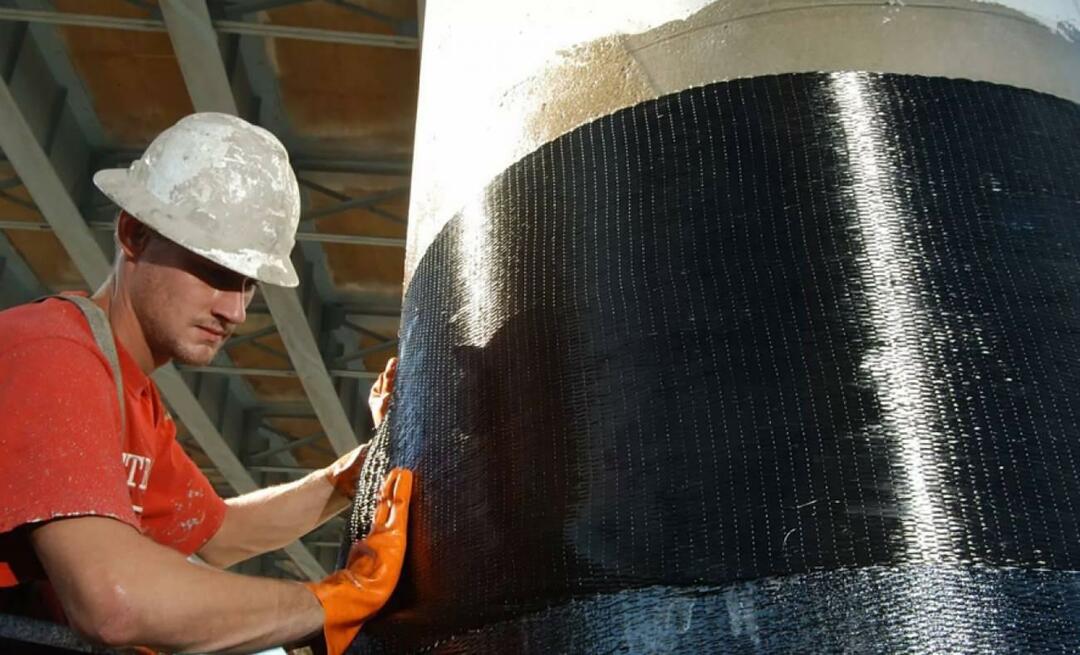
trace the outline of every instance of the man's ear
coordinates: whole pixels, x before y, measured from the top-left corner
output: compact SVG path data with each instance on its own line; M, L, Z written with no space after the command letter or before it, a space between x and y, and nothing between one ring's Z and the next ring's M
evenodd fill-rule
M117 245L129 260L137 259L145 250L151 239L152 233L150 229L124 210L120 210L116 227Z

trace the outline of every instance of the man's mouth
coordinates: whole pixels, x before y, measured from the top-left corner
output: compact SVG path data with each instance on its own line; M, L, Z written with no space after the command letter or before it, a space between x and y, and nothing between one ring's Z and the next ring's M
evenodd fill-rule
M228 337L228 332L224 330L217 328L205 326L197 326L200 330L209 335L213 337L217 340L223 340Z

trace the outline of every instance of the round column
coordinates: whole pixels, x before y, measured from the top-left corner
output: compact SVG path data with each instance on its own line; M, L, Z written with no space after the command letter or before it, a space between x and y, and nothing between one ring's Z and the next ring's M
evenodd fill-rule
M1064 649L1080 638L1080 386L1080 58L1073 4L1044 2L1040 14L979 2L861 5L770 1L754 9L687 1L656 8L650 3L428 4L398 383L390 416L371 447L353 522L361 534L379 479L389 465L416 470L407 571L386 615L365 627L357 652L431 650L438 652L968 651Z

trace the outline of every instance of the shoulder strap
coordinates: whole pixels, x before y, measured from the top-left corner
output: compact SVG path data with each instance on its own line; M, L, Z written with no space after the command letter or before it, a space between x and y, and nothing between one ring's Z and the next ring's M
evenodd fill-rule
M119 410L121 422L121 442L124 438L126 433L126 415L122 375L119 363L119 357L108 319L104 311L89 299L82 296L56 294L40 298L35 302L40 302L49 298L61 299L75 304L83 314L88 323L95 342L104 355L110 366L114 378L119 405Z

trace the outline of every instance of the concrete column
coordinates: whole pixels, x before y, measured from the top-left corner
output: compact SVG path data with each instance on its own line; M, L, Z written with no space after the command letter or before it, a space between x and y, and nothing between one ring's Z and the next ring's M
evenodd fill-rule
M1070 0L984 2L968 0L930 0L914 6L888 1L854 4L841 0L770 0L755 3L676 0L660 3L643 0L599 0L583 3L567 0L505 4L496 0L438 0L427 2L405 276L407 285L417 262L447 219L492 178L526 153L590 120L655 97L715 81L783 72L859 70L966 78L1025 87L1080 102L1080 7Z

